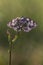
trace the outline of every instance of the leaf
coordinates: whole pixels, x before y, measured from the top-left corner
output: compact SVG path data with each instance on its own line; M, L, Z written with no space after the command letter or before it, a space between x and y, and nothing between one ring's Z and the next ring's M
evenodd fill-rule
M16 34L15 36L12 41L12 42L16 41L16 40L18 37Z

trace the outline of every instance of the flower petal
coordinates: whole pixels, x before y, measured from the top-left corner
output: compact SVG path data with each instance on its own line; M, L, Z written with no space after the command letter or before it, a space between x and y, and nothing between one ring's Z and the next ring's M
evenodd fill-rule
M12 20L12 21L7 24L7 26L15 30L16 31L22 31L22 30L26 32L29 32L30 31L37 26L36 22L35 22L29 18L23 17L19 18L21 17L18 17Z

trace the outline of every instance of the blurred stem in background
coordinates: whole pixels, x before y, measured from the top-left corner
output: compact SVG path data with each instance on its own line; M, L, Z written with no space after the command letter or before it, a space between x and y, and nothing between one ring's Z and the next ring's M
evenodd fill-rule
M12 40L11 32L10 34L9 30L7 30L8 37L9 47L9 65L11 65L11 63L12 57L11 59L12 55L12 47L13 45L12 46L13 42L15 42L17 38L17 36L16 34Z

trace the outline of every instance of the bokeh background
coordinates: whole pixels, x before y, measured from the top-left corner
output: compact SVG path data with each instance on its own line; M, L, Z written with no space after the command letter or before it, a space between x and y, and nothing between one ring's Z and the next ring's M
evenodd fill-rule
M20 36L19 34L18 38L13 45L12 58L12 65L43 65L43 0L0 0L0 65L8 65L9 61L9 52L8 54L9 45L7 37L7 33L6 33L8 28L7 25L8 22L12 20L12 19L18 17L16 16L21 16L19 17L23 16L28 17L32 19L37 22L37 27L28 33L23 33L25 32L20 33ZM16 34L13 30L13 33L11 30L11 33Z

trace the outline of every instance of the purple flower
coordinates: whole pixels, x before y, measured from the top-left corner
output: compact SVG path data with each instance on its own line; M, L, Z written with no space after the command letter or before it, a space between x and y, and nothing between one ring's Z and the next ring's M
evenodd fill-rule
M18 17L12 20L12 21L7 24L7 26L15 30L16 31L22 31L23 30L25 32L29 32L30 31L37 26L36 22L35 22L29 18L23 17Z

